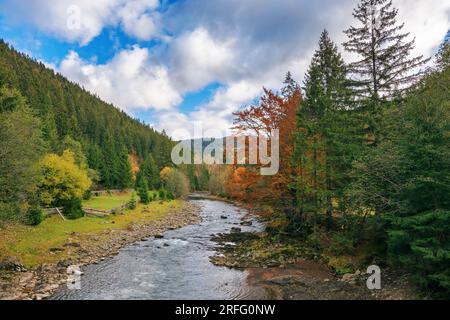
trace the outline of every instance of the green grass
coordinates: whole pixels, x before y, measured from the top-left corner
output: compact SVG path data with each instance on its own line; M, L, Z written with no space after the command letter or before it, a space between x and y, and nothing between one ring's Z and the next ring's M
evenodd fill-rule
M83 207L92 209L97 210L111 210L122 206L128 203L131 198L132 194L131 192L122 192L124 193L108 195L94 196L94 194L90 200L83 201ZM150 192L153 195L158 193L155 191L150 191ZM139 201L139 198L136 194L136 200Z
M71 241L74 233L78 234L77 239L84 248L94 245L100 245L102 237L108 237L104 233L104 231L115 229L127 229L130 224L143 224L164 218L170 212L181 207L183 203L180 199L169 202L154 202L146 206L140 204L134 211L127 210L123 215L112 215L106 218L86 217L76 220L63 221L59 216L52 216L36 227L27 226L17 223L7 224L4 229L0 230L0 261L12 257L20 260L25 266L30 267L45 263L55 263L63 259L68 258L67 250L53 254L50 251L51 248L63 248L63 245ZM118 202L105 199L108 204L98 203L98 207L104 208ZM87 235L97 235L101 239L93 244Z
M126 204L131 198L131 192L124 192L124 193L109 195L94 196L89 200L83 202L83 207L92 209L101 210L111 210L122 206Z

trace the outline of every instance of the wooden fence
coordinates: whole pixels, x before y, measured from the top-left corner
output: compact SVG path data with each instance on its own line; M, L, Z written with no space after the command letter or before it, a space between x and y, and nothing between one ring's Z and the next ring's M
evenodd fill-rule
M88 208L83 208L83 210L87 215L91 215L99 217L104 217L113 214L117 214L121 213L126 209L128 208L128 204L126 204L119 207L114 208L110 210L103 210Z
M128 208L128 204L126 204L119 207L111 209L112 210L101 210L89 208L82 208L83 212L88 216L89 216L102 217L100 218L106 217L112 214L119 214L121 213ZM62 218L62 219L66 220L63 214L62 215L63 209L64 208L47 208L43 210L45 214L45 215L49 216L59 214Z
M114 208L110 210L103 210L88 208L83 207L82 209L87 216L106 217L112 214L119 214L128 208L128 203L121 206ZM98 196L112 194L120 194L126 192L131 192L134 190L131 189L127 190L102 190L92 191L93 196ZM45 215L49 216L59 214L62 218L62 219L66 220L63 214L63 208L46 208L42 210L44 211Z
M99 196L113 194L118 194L129 193L135 191L132 189L127 189L125 190L99 190L93 191L91 192L93 196Z

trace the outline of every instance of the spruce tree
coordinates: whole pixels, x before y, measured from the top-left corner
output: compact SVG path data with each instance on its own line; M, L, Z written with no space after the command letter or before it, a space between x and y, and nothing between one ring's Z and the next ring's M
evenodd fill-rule
M284 82L284 86L281 93L282 93L282 96L287 100L300 90L300 88L297 82L294 80L290 71L288 71L285 78Z
M325 29L321 35L318 48L313 57L312 62L305 77L304 88L305 94L304 101L298 114L298 128L296 138L296 146L295 157L304 174L297 183L299 202L305 212L320 213L326 213L331 219L332 209L332 198L342 199L342 189L347 181L351 163L359 148L358 133L354 130L357 119L349 108L348 103L350 92L348 88L347 71L345 64L335 44L330 40L328 33Z
M144 204L149 204L151 201L149 193L147 181L145 180L141 180L140 184L137 189L138 194L140 199L140 202Z
M119 162L118 163L117 187L122 190L129 188L132 184L132 180L133 176L132 171L132 167L129 160L129 157L127 149L123 145L120 150L121 150L118 157Z
M158 166L157 166L155 161L152 155L148 155L147 157L141 165L140 168L136 181L136 185L140 184L142 179L145 179L150 189L158 189L160 185L160 179Z
M450 66L450 31L449 31L436 56L436 62L437 70L442 71L447 70Z
M417 70L430 59L424 59L423 56L411 57L411 52L414 48L415 40L407 41L408 33L402 33L405 24L398 24L396 20L398 9L392 7L392 0L362 0L354 11L353 15L361 24L357 26L351 26L348 30L344 31L349 40L343 44L346 50L359 55L360 59L350 64L350 72L355 76L353 80L357 94L363 98L370 98L376 102L382 98L391 99L396 93L406 88L417 79L420 74Z

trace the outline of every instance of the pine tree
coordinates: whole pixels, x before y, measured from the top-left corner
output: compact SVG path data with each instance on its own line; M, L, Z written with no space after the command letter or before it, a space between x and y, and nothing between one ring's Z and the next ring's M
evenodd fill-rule
M449 105L450 97L448 86L442 85L450 82L450 68L442 72L438 71L427 75L417 88L407 96L400 108L386 111L384 121L389 123L386 139L355 163L354 170L354 180L348 189L348 195L354 202L353 211L368 215L362 208L370 208L376 215L378 220L384 222L380 237L386 240L389 258L398 265L410 270L415 283L423 289L436 293L440 292L442 298L450 295L450 275L448 265L450 254L450 173L450 151L448 147L450 132L450 110Z
M443 71L449 68L450 66L450 29L443 43L440 47L439 51L436 57L436 65L438 70Z
M376 102L380 99L393 97L396 91L401 91L416 80L420 74L417 70L430 59L425 59L421 56L410 58L416 40L406 41L410 33L401 33L405 24L397 24L396 19L399 10L392 7L392 0L362 0L354 11L353 15L361 24L360 26L352 27L345 31L350 40L343 44L346 50L359 55L360 60L350 64L350 71L354 76L354 82L355 88L360 97L369 98Z
M304 101L298 113L298 128L295 141L296 149L294 158L301 167L302 175L298 177L297 186L298 201L304 211L315 213L324 212L330 219L333 210L332 203L333 198L343 199L341 191L346 182L352 161L358 149L358 133L354 131L356 119L353 111L348 108L349 93L346 66L336 46L331 40L326 29L321 35L318 48L313 57L312 62L305 77L304 87L305 95Z
M117 182L116 186L120 189L123 190L129 188L132 184L132 178L133 176L132 171L132 167L129 160L129 157L127 149L123 145L120 150L121 150L118 157L118 171Z
M145 179L150 189L158 189L160 185L160 178L158 166L157 166L155 161L152 155L148 155L144 162L141 164L139 172L137 176L136 182L136 186L140 184L142 179Z
M105 142L103 147L104 151L102 153L102 157L100 163L100 167L101 183L103 187L108 188L114 188L117 186L117 182L120 174L118 165L119 161L115 145L111 137L108 135Z
M145 180L141 180L141 182L137 190L140 200L141 203L145 204L149 204L151 200L150 198L147 181L144 179Z
M285 78L284 82L284 86L282 90L282 96L287 100L288 100L295 94L300 90L298 83L294 80L290 71L288 71Z

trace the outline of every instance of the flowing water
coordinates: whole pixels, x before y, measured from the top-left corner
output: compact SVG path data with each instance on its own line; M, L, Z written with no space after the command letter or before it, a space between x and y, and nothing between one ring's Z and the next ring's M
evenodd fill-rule
M216 243L211 240L213 235L230 232L232 227L239 227L244 232L258 232L264 227L245 211L225 202L194 198L190 200L201 208L202 223L196 225L192 225L176 230L166 232L163 239L157 239L151 238L145 241L136 243L122 249L119 254L98 264L84 267L80 290L70 290L64 287L52 298L57 299L75 299L79 300L106 299L162 299L216 299L220 300L243 299L265 299L265 293L263 289L249 286L247 282L247 271L234 270L213 265L208 259L215 254ZM253 226L240 226L243 218L253 221Z

